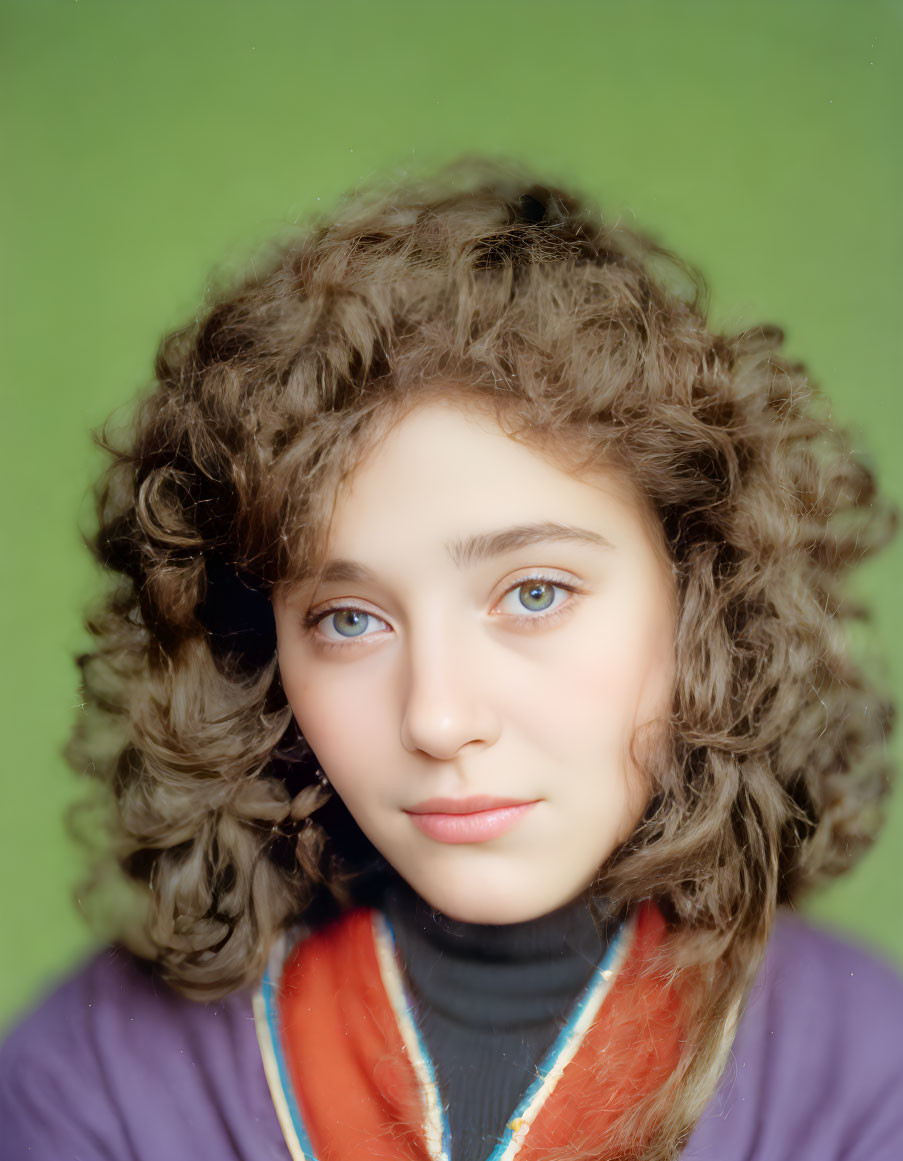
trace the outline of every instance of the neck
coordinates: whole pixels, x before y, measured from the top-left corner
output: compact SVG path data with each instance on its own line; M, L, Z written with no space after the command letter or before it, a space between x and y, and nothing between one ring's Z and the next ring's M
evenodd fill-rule
M414 993L421 1002L462 1026L497 1030L527 1026L563 1017L604 953L609 939L604 917L598 917L586 894L552 912L532 920L506 925L474 924L450 919L430 907L405 884L396 884L388 891L384 906L395 930L398 949Z

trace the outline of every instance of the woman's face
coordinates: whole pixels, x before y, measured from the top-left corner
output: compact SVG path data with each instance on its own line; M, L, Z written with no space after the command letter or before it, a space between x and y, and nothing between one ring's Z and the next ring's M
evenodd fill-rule
M579 479L508 436L482 410L434 400L416 407L368 454L337 497L321 580L280 591L274 601L282 683L299 726L335 789L369 840L430 905L458 920L502 924L538 917L576 898L641 817L649 791L630 754L635 734L640 757L668 718L673 680L674 595L670 569L639 503L615 473Z

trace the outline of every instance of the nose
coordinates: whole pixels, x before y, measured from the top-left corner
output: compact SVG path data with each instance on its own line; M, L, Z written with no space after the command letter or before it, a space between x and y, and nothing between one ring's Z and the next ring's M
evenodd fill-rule
M452 759L465 747L474 744L492 746L499 736L500 723L491 694L481 680L481 665L475 648L459 633L438 633L434 626L429 634L419 641L412 638L408 652L406 681L401 716L401 743L410 752L422 752L442 761Z

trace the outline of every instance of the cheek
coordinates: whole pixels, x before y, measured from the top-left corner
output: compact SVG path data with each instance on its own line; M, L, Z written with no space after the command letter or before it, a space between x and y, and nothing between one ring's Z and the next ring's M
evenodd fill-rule
M293 681L283 676L283 685L289 703L301 732L327 774L345 770L356 772L358 768L369 768L374 751L378 749L386 730L390 714L378 686L371 683L359 697L347 673L342 673L342 666L332 674L318 673L315 679Z
M673 665L669 640L654 636L639 635L628 626L615 626L605 634L587 634L556 669L555 680L550 682L549 695L555 705L555 714L575 728L582 722L586 728L618 737L631 732L646 721L667 712Z
M641 813L646 799L646 780L636 769L636 758L642 766L660 730L643 731L646 723L668 721L673 681L673 642L670 621L647 607L632 617L607 610L592 622L575 626L579 631L561 652L547 659L542 712L526 718L524 727L538 749L585 773L595 787L595 777L600 773L608 786L604 793L626 794L632 813Z

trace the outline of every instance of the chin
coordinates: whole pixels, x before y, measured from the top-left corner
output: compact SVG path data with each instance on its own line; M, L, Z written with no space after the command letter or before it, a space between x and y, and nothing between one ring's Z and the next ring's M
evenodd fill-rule
M510 906L487 904L484 900L470 904L463 902L460 906L453 903L447 906L439 906L438 909L450 919L465 923L499 926L520 922L537 917L530 913L520 911Z
M483 890L465 893L460 891L436 890L421 890L415 886L421 896L429 905L449 918L458 922L500 926L530 921L547 914L575 898L579 891L575 891L562 900L554 900L549 904L535 893L521 899L512 895L498 896Z

